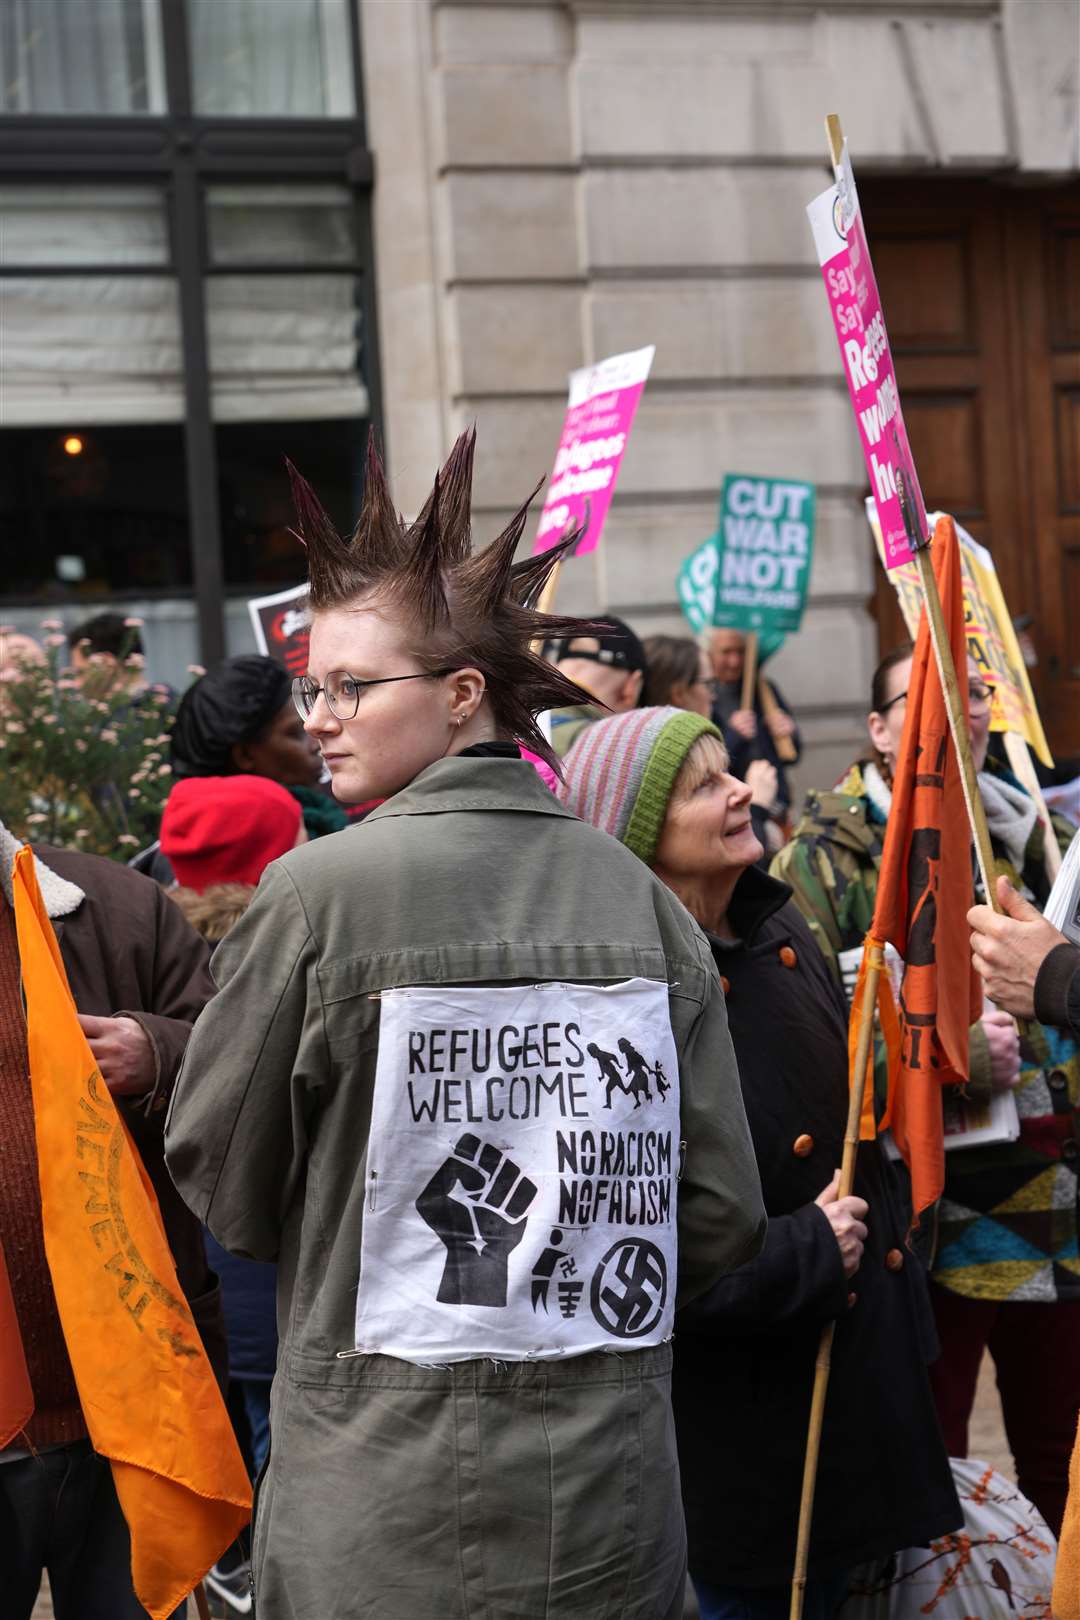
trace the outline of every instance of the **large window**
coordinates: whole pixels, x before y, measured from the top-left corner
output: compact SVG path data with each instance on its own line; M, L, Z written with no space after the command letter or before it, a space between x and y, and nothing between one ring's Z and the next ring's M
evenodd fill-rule
M346 0L187 0L195 110L206 116L351 116L357 108L349 65L349 26Z
M296 585L303 572L303 552L295 533L295 515L282 463L282 434L276 424L244 422L219 425L217 435L226 583L230 590L242 589L245 595ZM287 432L289 459L314 487L339 531L349 533L359 506L361 472L364 462L365 424L353 417L290 423Z
M0 8L0 114L114 115L159 113L165 110L165 82L160 14L155 0L4 0ZM222 11L230 10L231 0L214 0Z
M10 561L0 582L0 617L22 616L39 602L68 620L108 601L134 602L170 643L170 679L182 654L202 662L246 645L245 595L300 581L303 558L292 535L285 456L304 469L341 525L352 522L368 424L378 419L379 382L370 233L370 167L360 110L356 0L0 0L0 540Z
M191 573L182 431L178 424L86 427L76 418L67 430L28 428L0 432L0 549L4 558L4 594L9 600L69 605L74 613L96 600L153 596L191 590Z

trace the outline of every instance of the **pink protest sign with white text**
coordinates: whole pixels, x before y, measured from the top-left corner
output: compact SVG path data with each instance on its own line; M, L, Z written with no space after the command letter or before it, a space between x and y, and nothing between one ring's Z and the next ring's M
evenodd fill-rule
M899 471L915 523L921 525L925 508L906 431L884 318L845 142L837 183L816 198L807 208L847 378L865 464L880 520L886 565L890 570L911 561L912 553L897 488Z
M574 555L591 552L598 544L633 419L655 352L654 345L619 355L571 374L568 408L534 546L534 555L547 551L570 529L589 521Z

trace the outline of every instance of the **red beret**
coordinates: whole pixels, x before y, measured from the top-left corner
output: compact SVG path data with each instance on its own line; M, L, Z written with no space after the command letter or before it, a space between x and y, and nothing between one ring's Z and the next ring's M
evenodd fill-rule
M295 846L301 823L301 804L282 785L266 777L240 774L221 777L195 777L181 780L173 787L164 809L160 836L161 852L169 859L179 884L201 892L214 884L230 882L256 884L267 864Z

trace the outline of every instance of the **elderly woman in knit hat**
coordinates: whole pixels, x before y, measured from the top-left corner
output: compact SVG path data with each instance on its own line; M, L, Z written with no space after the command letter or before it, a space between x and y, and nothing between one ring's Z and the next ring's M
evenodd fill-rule
M843 1598L849 1568L954 1530L962 1519L937 1425L926 1369L934 1337L919 1263L905 1244L905 1222L888 1165L874 1142L860 1146L855 1196L839 1198L835 1171L841 1160L847 1096L847 1008L786 886L754 866L762 851L750 822L750 788L731 775L721 735L707 718L672 708L651 708L598 721L568 753L562 798L569 809L627 845L683 901L705 933L721 978L769 1219L765 1249L677 1315L674 1396L690 1563L703 1618L786 1616L816 1349L823 1326L836 1323L805 1610L808 1620L826 1620Z

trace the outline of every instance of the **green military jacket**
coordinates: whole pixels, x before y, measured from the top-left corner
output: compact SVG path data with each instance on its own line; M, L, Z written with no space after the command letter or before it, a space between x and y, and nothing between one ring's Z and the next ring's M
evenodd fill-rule
M488 1611L458 1563L466 1519L485 1548L486 1602L501 1569L521 1616L564 1614L548 1547L564 1534L572 1568L643 1567L649 1602L611 1614L665 1614L681 1582L682 1531L667 1393L669 1347L649 1338L652 1301L674 1293L651 1223L676 1207L679 1304L759 1251L766 1221L719 981L705 937L679 902L623 845L572 817L524 761L465 757L440 760L358 826L298 848L268 868L249 911L213 957L218 992L197 1024L167 1120L168 1167L187 1201L227 1250L278 1264L280 1355L273 1396L271 1461L258 1506L254 1557L261 1616L340 1612L338 1594L363 1590L374 1614L447 1617ZM556 1106L568 1115L559 1124L560 1221L535 1223L537 1138ZM427 1357L398 1348L437 1306L462 1306L472 1334ZM501 1014L496 1065L474 1007L508 997L525 1007L548 986L549 1022ZM670 1060L640 1035L632 998L658 993L672 1044ZM616 1325L611 1348L575 1354L568 1311ZM628 1007L599 1046L575 1007L597 1004L607 988ZM511 1306L535 1331L536 1355L501 1328ZM610 1254L579 1264L598 1222L608 1222ZM407 1173L414 1124L427 1130L425 1169ZM666 1108L676 1141L641 1127Z

